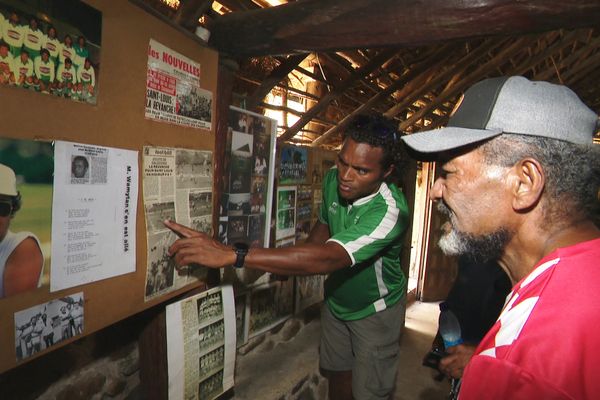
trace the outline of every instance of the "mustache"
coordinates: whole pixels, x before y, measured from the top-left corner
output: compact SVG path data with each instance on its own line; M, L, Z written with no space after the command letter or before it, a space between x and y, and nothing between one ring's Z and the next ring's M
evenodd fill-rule
M440 200L439 202L438 200L436 207L439 212L445 216L449 218L452 218L454 214L450 208L442 201L444 200Z

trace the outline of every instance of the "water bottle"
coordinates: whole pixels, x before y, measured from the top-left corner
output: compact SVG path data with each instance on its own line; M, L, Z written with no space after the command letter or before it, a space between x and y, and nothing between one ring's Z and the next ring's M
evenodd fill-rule
M444 303L440 303L439 328L440 335L441 335L446 349L450 347L455 346L462 343L463 341L461 337L461 330L459 322L455 314L449 309L447 304L443 302Z

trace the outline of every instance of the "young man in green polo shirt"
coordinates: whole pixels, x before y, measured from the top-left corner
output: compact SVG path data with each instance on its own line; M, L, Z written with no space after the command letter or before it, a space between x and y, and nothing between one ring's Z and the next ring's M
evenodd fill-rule
M323 200L318 221L312 230L306 243L286 248L248 248L238 243L232 248L215 241L206 235L166 220L165 225L182 237L170 247L169 252L179 265L199 264L207 267L218 268L230 265L247 267L283 275L329 274L325 284L325 304L322 311L322 335L320 347L320 364L329 379L329 395L331 399L388 399L393 392L399 354L399 336L404 323L406 280L400 266L401 236L408 223L408 208L403 194L393 183L387 183L400 161L394 158L399 155L399 136L394 122L379 116L362 115L355 118L345 130L344 142L336 163L338 167L328 171L323 184Z

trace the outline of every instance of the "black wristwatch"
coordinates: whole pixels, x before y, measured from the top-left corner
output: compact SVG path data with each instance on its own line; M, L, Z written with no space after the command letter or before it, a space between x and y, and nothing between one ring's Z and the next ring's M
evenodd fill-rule
M249 250L249 248L247 244L242 242L236 242L238 243L234 243L233 247L235 252L237 256L235 263L234 262L233 267L238 268L242 268L244 264L245 258Z

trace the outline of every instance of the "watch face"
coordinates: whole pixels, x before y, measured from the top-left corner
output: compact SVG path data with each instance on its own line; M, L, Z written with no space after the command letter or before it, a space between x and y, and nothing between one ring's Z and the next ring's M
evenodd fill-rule
M234 244L234 248L237 254L238 253L243 253L245 254L248 250L249 248L247 244L242 242L239 242Z

